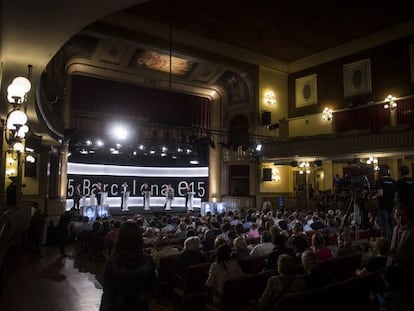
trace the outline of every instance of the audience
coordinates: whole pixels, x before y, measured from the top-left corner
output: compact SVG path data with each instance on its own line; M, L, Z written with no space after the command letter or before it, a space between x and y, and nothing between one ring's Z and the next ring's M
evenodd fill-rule
M152 217L148 222L143 215L135 215L131 218L126 217L121 221L98 219L93 225L95 232L107 231L103 244L105 249L114 249L114 255L109 257L110 251L107 251L108 265L115 265L114 261L116 241L125 223L135 224L138 229L141 239L145 238L147 244L143 243L141 247L143 253L152 254L152 265L156 266L160 257L177 254L173 270L183 277L188 266L214 260L211 266L207 283L215 303L219 301L224 282L228 279L239 276L242 272L236 261L253 256L264 256L267 261L265 270L277 269L279 275L270 279L259 303L260 307L271 306L287 292L303 289L312 290L330 284L334 280L318 267L318 262L333 257L333 253L326 243L327 230L324 228L313 230L313 235L303 232L303 225L306 213L308 216L309 226L334 219L342 211L332 209L325 215L298 210L291 214L289 210L277 214L277 218L273 220L273 214L257 214L254 210L215 215L208 214L204 216L189 214L184 217ZM384 265L386 250L380 251L382 239L377 239L376 253L362 268L357 270L357 275L364 275ZM349 234L343 234L338 237L338 245L334 256L345 256L357 251ZM92 232L92 227L86 218L79 227L79 231ZM335 232L335 222L331 222L332 229L331 236ZM305 273L299 277L300 269L301 263ZM92 243L99 243L92 238L93 234L88 236ZM280 225L284 220L286 224L281 231ZM293 258L293 268L288 264ZM256 241L260 233L260 244ZM100 251L98 246L92 251ZM105 296L110 294L107 288Z

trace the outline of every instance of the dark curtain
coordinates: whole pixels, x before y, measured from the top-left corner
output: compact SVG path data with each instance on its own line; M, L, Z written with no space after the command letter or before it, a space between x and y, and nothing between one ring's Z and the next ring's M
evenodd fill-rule
M390 120L389 115L389 111L383 108L383 105L376 105L362 108L343 111L335 112L333 118L335 131L340 133L341 132L345 132L353 130L363 130L368 129L372 132L377 132L383 128L389 125Z
M190 126L195 127L208 128L209 122L209 99L190 95L177 93L129 84L83 76L74 76L72 81L71 104L71 112L77 112L104 115L120 118L133 118L142 119L152 123L176 126Z
M411 128L413 128L414 126L414 99L412 98L410 99L402 100L397 102L398 105L396 109L397 109L397 121L399 125L407 125Z

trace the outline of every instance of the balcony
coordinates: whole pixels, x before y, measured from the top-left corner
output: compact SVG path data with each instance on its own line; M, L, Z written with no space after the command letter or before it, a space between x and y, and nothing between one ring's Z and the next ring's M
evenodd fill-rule
M310 156L315 156L328 158L347 157L360 153L385 152L397 152L403 154L414 154L414 98L408 98L403 100L398 101L398 106L393 112L397 125L390 125L391 113L380 104L362 106L355 109L348 109L340 111L334 113L331 133L322 133L318 135L289 137L284 141L278 141L266 144L264 151L264 157L274 159L293 158L299 156L303 157ZM289 126L294 123L299 123L296 118L293 122L289 122ZM298 130L288 132L298 133ZM306 128L302 132L307 133Z

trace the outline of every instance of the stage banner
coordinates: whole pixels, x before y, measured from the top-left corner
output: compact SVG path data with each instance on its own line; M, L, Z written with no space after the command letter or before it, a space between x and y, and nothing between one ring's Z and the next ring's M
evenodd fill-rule
M151 192L151 197L165 197L168 184L171 184L174 189L174 197L185 197L188 186L194 194L194 196L204 201L208 201L208 167L184 168L134 167L107 165L69 163L68 168L67 191L67 199L73 198L75 188L77 184L81 184L81 195L87 197L96 196L97 192L96 185L102 183L102 191L107 192L107 197L120 197L122 189L121 186L125 181L128 185L127 189L130 193L130 197L139 197L143 196L144 184L147 183Z

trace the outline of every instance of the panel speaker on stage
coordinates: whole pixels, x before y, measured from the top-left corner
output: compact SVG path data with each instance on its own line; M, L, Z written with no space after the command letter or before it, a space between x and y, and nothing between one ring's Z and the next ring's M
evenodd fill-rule
M145 211L149 211L150 209L150 205L151 191L149 186L148 183L144 183L141 188L141 193L143 197L143 206Z
M128 205L128 201L130 192L128 190L127 192L128 186L127 182L123 182L121 186L121 211L129 211Z
M196 192L192 192L190 187L188 185L186 190L185 197L185 207L187 211L193 211L193 201L195 193Z
M73 196L73 199L74 203L73 208L79 211L81 206L80 203L82 196L81 184L79 183L78 183L75 188Z
M165 210L171 210L172 200L173 202L174 196L174 190L171 184L168 184L168 186L166 192L166 201L164 205Z

